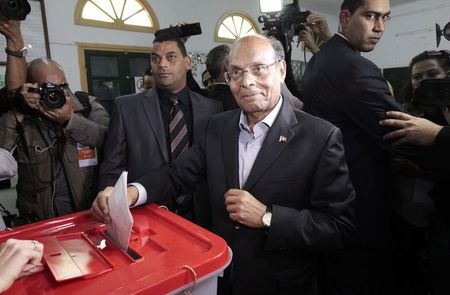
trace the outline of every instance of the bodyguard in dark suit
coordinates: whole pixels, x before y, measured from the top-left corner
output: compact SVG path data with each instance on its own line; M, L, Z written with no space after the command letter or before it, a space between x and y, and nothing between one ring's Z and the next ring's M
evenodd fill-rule
M212 214L212 230L224 238L233 251L233 260L219 284L219 294L317 294L317 275L316 262L318 252L340 248L353 229L352 203L355 195L349 178L339 129L327 122L295 109L280 93L280 88L286 73L283 48L279 42L259 35L243 37L236 43L230 55L227 76L232 91L240 108L216 115L209 120L201 140L181 158L164 167L137 179L146 189L146 196L141 196L135 187L130 186L128 192L129 205L143 202L155 202L189 191L194 184L206 178L210 193L210 210ZM108 221L107 206L108 191L99 194L91 209L93 215L97 220Z
M303 79L304 105L305 111L330 121L342 130L347 162L351 179L356 191L356 224L357 230L346 250L337 252L333 256L326 257L324 269L329 282L325 281L320 285L324 288L324 294L389 294L379 276L387 274L390 268L388 264L389 252L384 251L390 246L390 235L389 218L391 209L389 195L389 152L394 151L412 159L422 156L423 150L402 147L394 148L381 137L390 129L379 125L379 121L385 118L386 111L391 110L404 111L403 107L398 104L391 95L386 81L375 64L361 56L361 52L368 52L374 49L384 32L385 22L389 19L390 11L389 0L345 0L342 5L340 15L340 32L332 37L320 51L308 62Z
M190 145L199 139L203 124L211 115L222 111L221 104L189 90L186 86L186 72L191 68L191 59L186 53L185 45L175 36L159 34L153 43L154 45L151 57L151 68L155 83L155 88L136 94L118 97L115 102L105 145L103 161L100 167L100 178L99 189L101 190L108 186L113 186L123 171L128 170L128 181L132 182L140 176L172 160L169 126L170 125L172 104L168 99L175 94L178 98L178 104L184 115ZM202 225L207 226L208 216L204 216L205 208L201 207L207 198L205 189L200 186L195 194L194 207L196 207L196 221ZM186 211L180 213L192 213L188 208L192 205L188 202L179 207L175 204L167 203L174 206L177 210Z

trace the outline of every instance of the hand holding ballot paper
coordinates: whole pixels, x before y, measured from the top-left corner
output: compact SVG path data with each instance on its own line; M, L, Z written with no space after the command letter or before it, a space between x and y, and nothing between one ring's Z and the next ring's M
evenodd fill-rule
M109 222L106 223L107 227L107 233L112 240L121 248L126 251L127 249L133 223L133 218L130 212L127 196L127 173L125 170L121 175L114 187L107 201L109 210Z

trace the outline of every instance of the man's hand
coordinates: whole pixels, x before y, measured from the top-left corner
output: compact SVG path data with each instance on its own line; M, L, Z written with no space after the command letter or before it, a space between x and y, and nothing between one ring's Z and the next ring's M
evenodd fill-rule
M70 119L73 114L73 108L72 104L71 97L67 90L64 90L64 92L66 100L65 104L60 108L57 108L53 109L49 108L42 103L41 102L38 106L38 110L51 120L61 124L62 123L66 122Z
M425 146L432 146L438 133L443 127L423 118L415 117L405 113L393 111L386 113L389 118L382 121L380 121L380 125L400 128L387 134L383 138L386 140L394 140L393 145L395 146L408 143L411 144Z
M229 189L225 194L225 201L226 209L229 213L229 216L233 221L238 222L246 226L254 228L260 228L264 227L262 221L262 217L265 213L266 209L266 206L249 193L247 191L236 189Z
M329 28L326 20L324 16L316 14L312 12L308 15L307 19L307 23L308 27L310 27L315 34L318 35L321 40L325 42L329 39L330 39L332 35Z
M36 110L39 110L40 100L40 95L32 90L35 89L39 87L38 84L26 83L25 82L22 86L20 91L26 102L29 107Z
M111 218L109 214L108 198L109 198L114 188L110 186L104 189L104 190L99 192L91 207L90 211L93 218L98 221L104 223L111 223ZM130 185L127 189L127 195L128 205L130 206L135 204L138 198L139 194L138 189L134 186Z
M98 221L101 222L106 223L110 223L111 221L109 214L108 198L109 198L113 190L113 187L109 186L104 189L104 190L99 192L91 207L90 211L93 218Z
M312 35L311 30L308 26L304 30L300 30L298 34L298 42L304 42L305 46L309 51L313 53L317 53L320 50L315 41Z
M8 44L7 44L9 49L14 51L22 49L24 47L23 40L20 28L20 21L16 20L8 19L7 17L0 13L0 33L5 36L6 39Z
M43 253L43 245L37 241L23 240L9 239L0 245L0 293L9 288L13 283L18 278L36 273L43 270L43 267L41 261Z

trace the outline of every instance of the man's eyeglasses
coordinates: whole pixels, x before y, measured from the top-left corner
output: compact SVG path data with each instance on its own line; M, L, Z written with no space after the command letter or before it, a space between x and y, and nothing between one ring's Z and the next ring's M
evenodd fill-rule
M278 60L270 64L266 65L264 64L260 64L248 67L247 70L245 70L238 68L231 69L230 71L225 72L225 79L227 83L236 83L241 82L245 71L246 72L250 72L253 76L258 77L264 77L268 72L270 67L280 62L280 60Z

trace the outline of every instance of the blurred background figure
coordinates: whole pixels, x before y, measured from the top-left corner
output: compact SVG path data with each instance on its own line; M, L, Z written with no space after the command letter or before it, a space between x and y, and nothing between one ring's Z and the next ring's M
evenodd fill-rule
M210 91L214 84L214 80L211 76L211 75L207 69L205 69L202 73L202 83L205 90Z
M152 76L151 68L149 68L144 72L143 79L143 85L144 89L148 89L153 88L155 84L153 74Z

